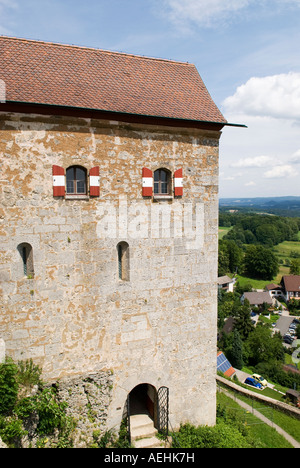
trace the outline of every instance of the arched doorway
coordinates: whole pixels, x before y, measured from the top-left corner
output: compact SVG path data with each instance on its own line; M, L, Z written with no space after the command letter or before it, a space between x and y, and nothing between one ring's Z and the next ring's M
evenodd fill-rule
M129 393L128 400L128 405L129 415L131 416L139 414L147 414L154 422L155 416L155 409L157 397L157 393L155 387L146 383L144 383L137 386Z
M138 415L144 415L151 419L155 428L160 432L167 436L168 434L169 410L169 389L166 387L160 387L158 390L150 384L144 383L138 385L132 389L127 398L125 414L127 420L129 439L131 432L131 419L136 417Z

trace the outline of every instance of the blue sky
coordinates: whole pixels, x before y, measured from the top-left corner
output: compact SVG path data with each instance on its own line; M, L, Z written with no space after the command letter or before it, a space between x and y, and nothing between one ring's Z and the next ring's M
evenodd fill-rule
M86 2L75 0L0 0L0 34L11 36L79 45L194 63L214 100L229 122L248 125L247 129L225 128L220 143L220 197L239 197L299 195L300 163L300 0L90 0Z

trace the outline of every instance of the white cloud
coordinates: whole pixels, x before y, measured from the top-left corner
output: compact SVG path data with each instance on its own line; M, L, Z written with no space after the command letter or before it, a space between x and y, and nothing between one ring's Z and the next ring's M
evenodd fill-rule
M300 163L300 150L299 150L295 152L292 156L290 160L291 165L292 164L296 164Z
M223 104L225 111L252 116L263 116L282 119L293 120L300 120L300 73L290 72L291 73L262 77L264 78L253 77L244 84L238 87L234 95L226 98Z
M244 184L246 185L244 186L249 187L256 186L256 183L254 181L250 181Z
M229 177L222 177L222 180L225 181L231 181L235 180L235 177L231 176L227 176Z
M165 6L169 15L169 19L174 23L178 25L182 25L190 22L208 26L212 24L213 21L225 15L226 16L234 11L240 10L249 4L249 0L174 0L164 0Z
M264 177L268 179L274 179L290 177L294 177L298 175L298 172L294 170L294 168L290 165L286 164L286 165L275 166L268 171L264 173Z
M300 6L300 0L163 0L162 4L169 20L178 26L187 27L192 24L209 27L215 26L220 20L226 21L230 20L239 12L247 7L252 7L257 9L264 6L271 7L273 10L275 5L280 8L285 8L289 5L293 7Z
M256 157L240 159L240 160L231 164L231 167L255 168L258 168L265 167L269 166L272 161L273 163L273 158L272 158L268 156L256 156Z

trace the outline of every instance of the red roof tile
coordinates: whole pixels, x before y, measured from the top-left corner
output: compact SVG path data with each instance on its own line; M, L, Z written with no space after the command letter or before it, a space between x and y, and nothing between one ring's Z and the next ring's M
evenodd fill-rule
M72 107L149 116L210 122L226 124L226 121L210 96L194 64L138 56L89 48L0 36L0 78L6 82L6 101L31 103Z
M282 281L284 285L286 291L297 292L295 291L299 292L300 290L300 275L291 275L289 276L284 276L282 277Z

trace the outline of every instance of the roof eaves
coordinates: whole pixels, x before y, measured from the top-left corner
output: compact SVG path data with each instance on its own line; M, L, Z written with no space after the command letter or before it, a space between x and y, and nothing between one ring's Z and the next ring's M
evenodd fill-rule
M120 112L112 110L92 108L79 107L62 105L58 104L49 103L27 102L6 100L4 104L8 104L30 106L37 106L47 108L55 108L72 110L76 111L97 112L105 114L110 114L118 116L122 115L133 116L140 118L147 118L167 120L171 120L181 122L204 124L208 125L229 126L243 126L236 124L228 124L226 120L222 121L222 120L209 121L203 120L187 119L164 115L157 115L139 114L127 112ZM1 105L0 110L1 112Z

